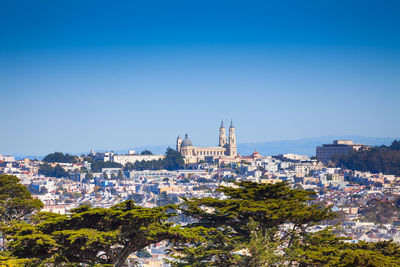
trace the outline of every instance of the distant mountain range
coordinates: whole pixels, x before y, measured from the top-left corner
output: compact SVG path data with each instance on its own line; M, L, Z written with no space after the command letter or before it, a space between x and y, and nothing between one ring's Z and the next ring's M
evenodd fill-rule
M238 143L238 153L245 155L250 155L256 150L262 155L274 155L288 153L293 153L310 156L316 155L315 154L316 147L325 144L329 144L338 139L349 139L357 143L374 146L389 145L395 140L400 138L381 138L357 136L325 136L319 137L290 140L272 141L249 143ZM156 154L164 154L168 146L174 148L176 146L171 144L169 145L143 145L121 150L114 150L114 153L120 154L124 154L128 152L128 150L134 150L138 153L144 150L149 150ZM34 159L41 159L45 156L26 156L18 154L20 155L12 155L18 158L22 158L26 157ZM88 153L90 152L74 153L68 153L79 155ZM104 149L100 149L96 152L104 152Z

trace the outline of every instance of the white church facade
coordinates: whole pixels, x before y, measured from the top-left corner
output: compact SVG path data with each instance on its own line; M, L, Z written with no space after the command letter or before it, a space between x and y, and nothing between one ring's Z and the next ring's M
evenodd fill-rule
M180 152L185 159L185 163L194 163L199 161L204 160L208 157L217 158L227 158L225 157L234 158L237 156L237 148L236 141L235 128L231 120L231 124L229 128L229 135L227 139L226 134L225 127L222 121L219 131L219 146L211 147L195 147L192 143L187 134L183 140L178 136L176 146L176 150Z

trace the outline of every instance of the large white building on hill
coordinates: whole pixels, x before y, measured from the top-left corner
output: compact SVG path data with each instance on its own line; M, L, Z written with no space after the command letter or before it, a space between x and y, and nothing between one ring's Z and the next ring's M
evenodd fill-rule
M225 127L222 121L219 131L219 146L209 147L197 147L193 145L187 134L183 140L178 136L176 146L176 150L180 152L185 159L185 163L192 163L204 160L208 157L213 159L218 158L228 157L233 158L237 156L237 146L236 141L235 128L231 120L231 124L229 128L229 135L227 139L226 134Z

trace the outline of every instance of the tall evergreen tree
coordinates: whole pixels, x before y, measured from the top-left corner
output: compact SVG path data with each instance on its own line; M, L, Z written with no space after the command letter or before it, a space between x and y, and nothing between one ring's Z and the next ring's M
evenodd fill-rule
M255 265L260 260L255 260L255 257L264 257L266 262L279 259L284 262L290 261L291 253L296 245L304 241L304 235L310 227L321 221L334 218L334 213L328 208L308 204L314 193L302 190L290 189L286 183L268 184L261 184L249 182L236 183L236 187L220 187L219 191L226 195L224 199L209 198L193 199L186 199L181 209L185 214L198 221L188 226L189 228L201 226L210 230L204 238L208 241L204 243L199 242L191 244L175 243L173 250L177 259L176 266L187 265L201 266L228 266ZM254 249L257 243L250 243L256 234L259 238L258 242L264 246L269 255L256 254L260 251ZM272 255L270 251L279 246L280 257Z

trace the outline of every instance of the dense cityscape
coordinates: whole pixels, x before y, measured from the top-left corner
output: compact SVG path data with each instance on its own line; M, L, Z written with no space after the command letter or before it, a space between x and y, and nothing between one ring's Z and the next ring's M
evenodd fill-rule
M215 147L195 147L187 135L183 140L178 136L175 150L169 147L164 155L155 155L147 149L139 153L131 150L126 154L117 155L112 152L96 152L92 150L89 154L79 156L56 152L45 156L42 160L16 159L12 156L0 156L0 173L18 177L23 185L27 187L33 198L41 200L43 204L41 211L62 214L67 214L77 208L85 206L107 208L131 199L139 206L150 208L183 203L185 199L213 197L218 199L224 195L216 189L222 186L235 187L235 183L246 181L265 184L287 183L291 188L305 190L316 193L310 203L330 207L338 216L334 219L324 221L313 227L313 231L323 230L334 226L334 233L347 238L350 243L389 241L400 243L400 176L392 174L343 168L337 165L339 159L355 153L372 150L373 147L362 144L355 144L350 140L336 140L331 144L324 144L316 148L316 156L311 157L295 154L262 155L256 151L250 155L237 154L235 126L231 122L228 138L222 121L219 131L219 144ZM132 253L128 259L143 266L171 266L164 260L168 258L168 242L162 241L151 245L139 253ZM399 153L399 142L395 141L387 149ZM174 223L187 224L187 218L178 216ZM390 164L399 164L398 159Z

